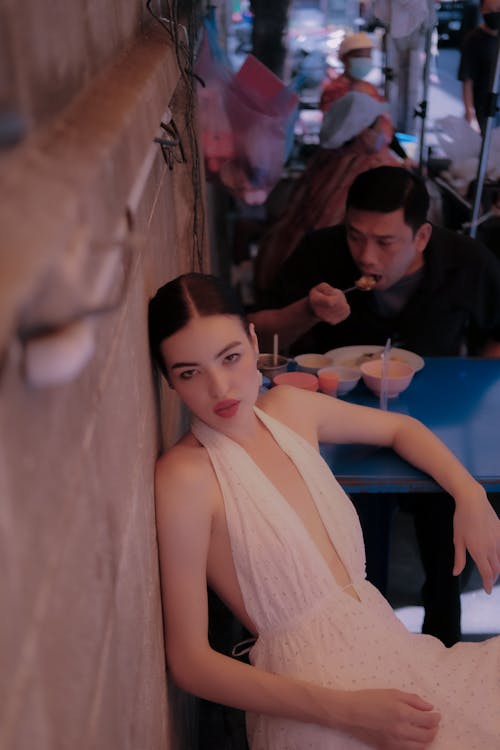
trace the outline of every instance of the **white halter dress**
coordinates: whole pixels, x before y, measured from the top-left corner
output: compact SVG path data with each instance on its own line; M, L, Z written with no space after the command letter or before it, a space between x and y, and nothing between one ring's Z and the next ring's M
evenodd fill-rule
M296 512L240 445L196 419L192 431L208 452L222 491L235 568L247 611L257 629L258 638L250 653L250 662L258 668L338 689L395 688L417 694L432 703L442 714L439 732L431 750L500 750L500 636L481 643L460 643L448 649L432 636L410 634L398 619L389 604L365 578L362 533L354 507L317 451L299 435L255 406L257 416L298 469L310 491L327 532L350 577L360 600L355 599L341 588ZM369 745L340 731L293 720L248 714L246 723L251 750L363 750Z

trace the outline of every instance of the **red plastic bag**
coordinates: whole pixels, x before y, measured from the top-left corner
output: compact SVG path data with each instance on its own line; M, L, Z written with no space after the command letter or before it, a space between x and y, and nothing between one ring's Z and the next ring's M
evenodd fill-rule
M198 88L198 98L201 115L200 119L201 129L201 143L205 159L206 170L210 173L218 173L223 163L235 156L235 150L232 127L226 112L226 99L227 91L232 79L232 74L221 59L217 59L211 50L208 33L204 33L200 48L197 64L197 71L202 78L205 85Z
M298 107L298 96L285 86L283 82L250 54L237 74L233 74L210 42L210 35L205 30L197 65L197 72L205 82L205 87L199 89L201 137L207 171L219 175L222 182L237 198L249 204L262 204L279 180L287 155L290 126L295 119Z

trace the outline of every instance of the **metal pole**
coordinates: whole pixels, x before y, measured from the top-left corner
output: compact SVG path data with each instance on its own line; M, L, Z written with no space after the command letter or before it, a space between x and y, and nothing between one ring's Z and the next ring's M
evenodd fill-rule
M424 164L424 154L427 112L430 66L433 27L432 26L426 30L425 43L425 58L422 76L423 80L422 102L420 102L419 109L415 110L415 115L421 118L419 145L419 171L422 175Z
M471 221L469 233L471 237L476 237L483 187L487 166L493 122L497 112L497 100L499 84L500 70L500 32L498 30L496 60L490 95L489 96L488 113L482 142L476 181Z
M390 85L394 78L394 72L390 64L390 57L388 47L389 26L384 23L384 30L381 47L382 51L382 71L384 75L384 97L388 102L390 93Z

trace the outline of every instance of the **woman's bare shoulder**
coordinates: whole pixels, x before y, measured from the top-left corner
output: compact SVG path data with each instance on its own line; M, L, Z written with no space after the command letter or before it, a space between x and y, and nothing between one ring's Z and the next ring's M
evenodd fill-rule
M256 405L271 416L285 424L314 443L316 442L317 426L311 407L311 402L316 394L287 385L280 385L272 388L260 395Z
M216 487L215 476L207 451L189 431L188 433L158 459L155 472L155 479L157 500L172 502L176 497L200 499L206 498L208 494L213 493Z

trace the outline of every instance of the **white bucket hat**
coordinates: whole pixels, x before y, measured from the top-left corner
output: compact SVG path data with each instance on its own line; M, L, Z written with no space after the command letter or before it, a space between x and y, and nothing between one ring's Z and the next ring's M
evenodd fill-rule
M357 32L345 36L339 47L338 56L341 58L353 50L373 48L373 42L367 33L363 32Z
M321 147L328 149L334 149L338 148L368 127L382 114L388 111L388 103L378 101L370 95L361 92L351 91L331 104L323 119L319 137Z

